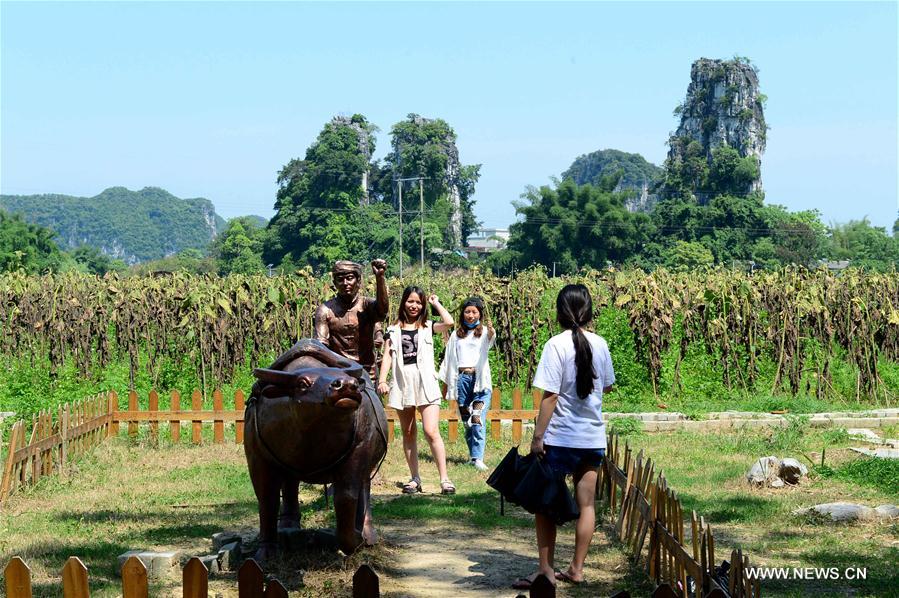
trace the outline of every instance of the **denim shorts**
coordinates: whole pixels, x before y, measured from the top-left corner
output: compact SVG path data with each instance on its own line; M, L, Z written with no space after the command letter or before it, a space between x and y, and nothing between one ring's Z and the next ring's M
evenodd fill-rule
M583 466L588 466L595 469L601 465L605 455L605 449L599 448L575 448L544 445L544 462L556 473L561 475L573 473L578 470Z

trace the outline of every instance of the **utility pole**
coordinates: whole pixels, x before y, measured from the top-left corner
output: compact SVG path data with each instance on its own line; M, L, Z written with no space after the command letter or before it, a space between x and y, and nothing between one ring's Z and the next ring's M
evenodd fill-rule
M422 269L424 269L424 239L423 235L424 215L424 207L423 178L419 178L420 198L420 264Z
M424 222L424 201L423 182L427 177L417 176L419 177L411 177L395 179L398 185L399 191L398 195L399 203L399 216L400 220L399 224L400 236L400 275L402 278L402 230L403 226L402 217L402 183L406 181L419 181L420 201L420 258L422 269L424 266L424 238L423 234Z
M402 185L403 179L399 179L398 184L399 194L398 192L399 206L399 275L402 279L403 271L403 231L402 208Z

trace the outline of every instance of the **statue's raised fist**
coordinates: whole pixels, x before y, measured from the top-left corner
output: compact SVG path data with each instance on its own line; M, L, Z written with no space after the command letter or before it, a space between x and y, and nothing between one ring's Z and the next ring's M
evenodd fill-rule
M377 276L383 276L386 272L387 268L387 264L386 260L380 258L372 260L371 265L373 274Z

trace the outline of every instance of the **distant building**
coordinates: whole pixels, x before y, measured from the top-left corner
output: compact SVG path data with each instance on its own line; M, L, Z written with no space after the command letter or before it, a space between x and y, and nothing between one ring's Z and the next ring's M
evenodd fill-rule
M487 253L504 248L510 237L509 229L504 228L484 228L474 231L468 238L468 244L465 249L467 253L471 250L477 253Z
M841 260L833 261L823 260L819 260L818 263L819 267L823 267L827 268L830 272L838 272L848 268L850 264L850 260Z

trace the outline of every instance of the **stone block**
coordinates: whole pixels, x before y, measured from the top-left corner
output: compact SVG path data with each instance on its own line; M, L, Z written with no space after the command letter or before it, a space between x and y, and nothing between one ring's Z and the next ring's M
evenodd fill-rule
M206 555L198 557L203 564L206 568L210 576L213 576L221 572L221 570L217 554L210 555Z
M241 535L235 532L224 531L212 535L212 548L214 552L221 550L226 545L234 542L238 542L242 540Z
M238 541L223 546L218 553L218 558L221 569L228 571L236 571L238 568L242 559L242 543Z
M118 565L117 572L121 576L121 569L125 562L132 556L136 556L143 564L146 568L148 578L162 578L177 570L177 566L179 563L180 553L176 551L160 552L156 552L136 550L132 550L118 556Z
M889 520L899 518L899 506L893 505L881 505L877 507L876 506L875 510L879 518L883 520Z

